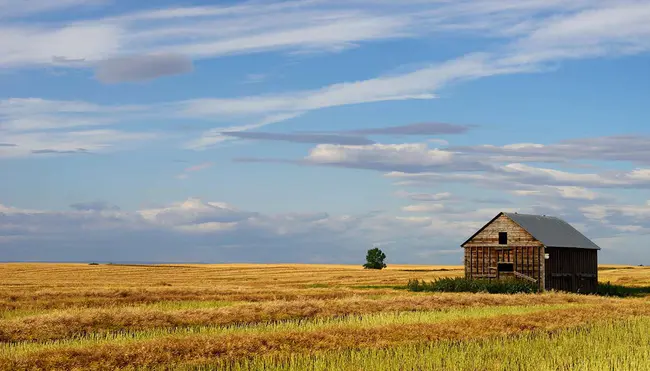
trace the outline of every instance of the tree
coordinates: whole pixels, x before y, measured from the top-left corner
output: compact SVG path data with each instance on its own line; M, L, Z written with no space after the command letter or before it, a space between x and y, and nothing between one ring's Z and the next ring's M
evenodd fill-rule
M381 269L386 267L384 260L387 256L378 248L374 248L369 250L368 251L366 257L367 263L362 266L366 269Z

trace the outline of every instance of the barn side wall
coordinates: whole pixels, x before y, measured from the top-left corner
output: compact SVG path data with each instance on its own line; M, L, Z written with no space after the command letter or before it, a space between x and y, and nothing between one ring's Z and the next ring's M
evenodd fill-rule
M589 249L565 248L548 247L545 252L549 254L549 258L546 262L545 272L546 280L545 284L548 289L586 293L596 292L598 279L597 254L597 250Z
M507 275L497 275L497 262L513 263L514 271L536 280L540 289L544 289L545 278L544 259L544 246L525 230L505 215L501 215L465 244L465 277L470 278L485 278L492 279L501 278ZM499 244L499 232L508 232L508 240L506 245Z

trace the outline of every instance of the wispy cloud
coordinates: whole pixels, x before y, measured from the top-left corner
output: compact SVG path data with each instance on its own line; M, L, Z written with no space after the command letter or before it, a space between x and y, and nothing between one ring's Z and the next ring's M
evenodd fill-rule
M113 205L103 201L94 201L92 202L82 202L71 204L70 207L75 210L80 211L118 211L121 209L117 206Z
M40 132L32 133L23 133L7 134L5 138L19 145L4 148L0 153L0 158L5 157L22 157L34 155L77 154L81 154L111 151L111 150L128 148L131 143L143 142L158 138L159 135L155 133L145 133L127 132L112 130L85 130L83 131L75 131L51 133Z
M188 59L213 58L242 53L315 51L336 51L368 42L397 38L426 38L433 34L464 32L476 38L489 37L498 39L488 50L479 50L444 62L436 61L415 70L357 81L342 82L305 90L236 97L207 97L175 102L163 102L142 108L144 113L178 120L207 119L215 122L215 128L202 133L200 137L185 144L187 148L202 149L233 138L220 134L225 131L245 131L294 118L311 111L356 104L415 99L435 99L442 89L452 84L492 76L545 71L549 63L571 59L632 54L650 51L650 30L645 21L650 13L650 3L628 0L614 2L601 0L564 2L554 0L425 2L413 0L398 3L374 1L324 3L319 1L252 3L230 6L185 7L133 12L111 17L32 25L20 23L0 24L0 33L10 36L0 39L0 67L25 67L77 60L70 67L94 68L99 65L98 76L106 81L121 81L147 79L188 70ZM108 123L101 120L124 122L114 111L108 118L86 112L83 117L63 117L58 107L55 115L17 114L10 117L5 127L77 127ZM134 55L184 55L171 64L168 60L145 59L121 63ZM411 127L412 132L437 131L432 124ZM401 133L385 129L384 134L407 134L402 127ZM88 105L81 102L66 102L72 104Z
M209 162L205 162L207 163L198 164L198 165L191 166L185 169L185 172L195 172L204 170L209 168L213 166L213 163Z
M360 145L372 144L375 142L364 137L345 135L334 134L302 133L287 133L250 132L242 131L240 132L221 132L222 135L241 139L256 140L281 141L300 143L327 144Z
M448 150L481 155L488 155L492 158L502 161L509 161L513 162L524 161L547 162L563 162L569 159L574 160L626 161L647 165L650 164L650 136L641 135L624 135L601 137L582 138L563 140L554 144L517 143L503 146L486 145L468 146L452 146Z
M267 74L258 73L256 74L248 74L245 79L244 83L250 84L259 83L264 81L268 78Z
M521 1L462 0L451 2L402 1L398 2L372 1L342 2L302 1L248 3L232 6L213 6L166 8L133 12L111 17L70 21L66 24L56 23L39 28L18 27L4 40L15 48L11 59L0 59L0 63L18 65L50 63L34 52L47 44L43 41L63 36L70 40L94 40L94 48L88 49L86 43L65 46L53 44L42 51L55 51L47 57L58 56L69 59L83 58L90 61L136 53L177 53L195 58L212 58L236 54L275 51L293 52L316 51L338 51L367 42L397 38L424 38L437 34L465 32L477 37L498 37L514 40L511 46L526 52L516 58L526 57L536 59L545 56L592 54L597 50L606 50L603 44L619 45L618 50L636 50L649 47L643 39L647 34L646 24L648 4L640 1L624 0L614 2L602 0L568 2L531 0ZM0 2L0 15L16 16L94 3L99 1L67 0L52 2L33 0L26 3ZM113 30L99 38L97 34L84 34L84 31L96 31L102 29Z
M194 173L206 170L210 168L214 165L212 162L207 162L199 164L191 166L190 166L184 169L182 173L179 174L175 177L178 179L188 179L191 173Z
M56 0L58 1L42 0L16 1L8 0L0 0L0 20L4 18L21 17L41 13L59 11L69 9L73 7L99 5L107 2L107 0Z
M350 133L365 135L433 135L456 134L461 134L466 132L471 128L468 126L454 124L430 122L432 123L417 123L399 126L351 130Z

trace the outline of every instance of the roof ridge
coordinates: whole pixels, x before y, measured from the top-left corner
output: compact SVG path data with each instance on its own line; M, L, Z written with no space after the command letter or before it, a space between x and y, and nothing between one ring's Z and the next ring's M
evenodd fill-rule
M555 216L551 215L547 215L543 214L544 215L536 214L523 213L515 212L503 212L504 214L509 215L519 215L532 216L548 218L553 218L563 220L562 218Z

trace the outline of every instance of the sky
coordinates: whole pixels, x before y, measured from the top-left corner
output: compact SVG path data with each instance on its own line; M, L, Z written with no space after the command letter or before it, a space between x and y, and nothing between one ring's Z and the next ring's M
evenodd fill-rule
M0 0L0 261L26 261L338 263L363 264L366 250L378 246L387 254L386 264L463 264L460 244L501 211L550 215L565 219L600 246L599 263L650 264L650 0L425 0L173 1L139 2L123 0Z

